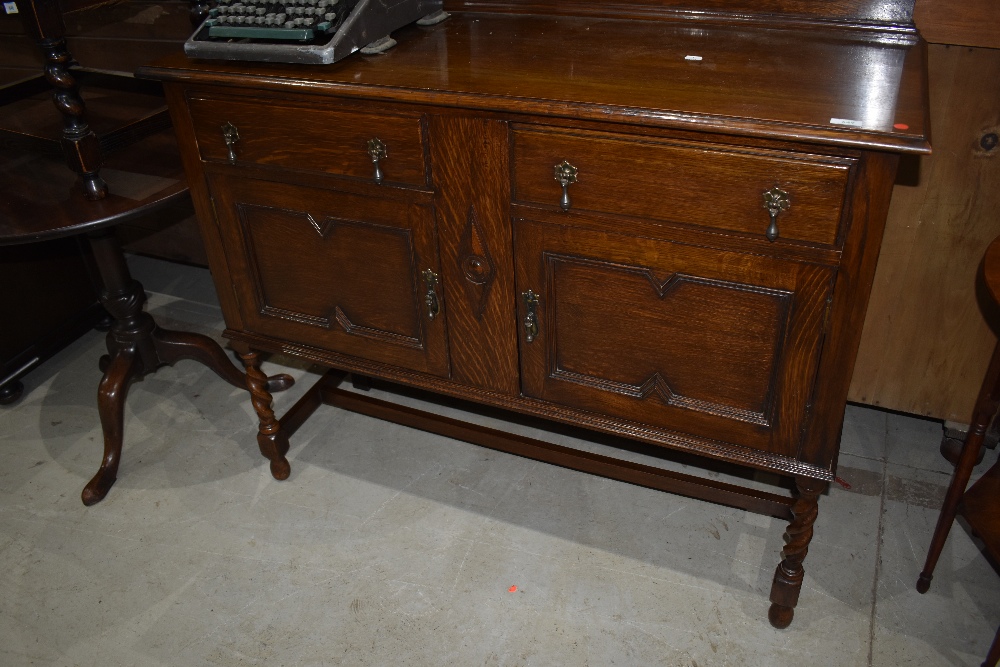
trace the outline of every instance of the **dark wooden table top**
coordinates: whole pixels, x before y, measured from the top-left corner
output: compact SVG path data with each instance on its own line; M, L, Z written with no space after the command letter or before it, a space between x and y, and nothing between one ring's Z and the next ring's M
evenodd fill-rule
M3 147L0 151L0 245L24 243L91 231L116 224L146 212L186 194L188 189L172 129L168 128L106 157L101 173L109 187L109 196L99 201L86 200L77 182L77 175L68 168L63 156Z
M874 149L919 153L930 151L925 45L874 31L820 28L767 28L762 26L496 14L456 13L443 23L428 28L410 26L393 34L399 44L382 56L353 55L333 65L311 66L190 59L180 53L139 71L139 75L164 80L253 86L259 89L337 92L362 97L507 112L537 111L560 116L818 142Z

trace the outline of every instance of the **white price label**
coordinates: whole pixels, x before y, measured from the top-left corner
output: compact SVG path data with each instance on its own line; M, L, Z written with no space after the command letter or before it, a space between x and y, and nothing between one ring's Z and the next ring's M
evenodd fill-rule
M863 122L859 120L836 118L831 118L829 123L836 125L852 127L863 127Z
M4 9L6 14L17 14L18 10L16 2L4 2Z

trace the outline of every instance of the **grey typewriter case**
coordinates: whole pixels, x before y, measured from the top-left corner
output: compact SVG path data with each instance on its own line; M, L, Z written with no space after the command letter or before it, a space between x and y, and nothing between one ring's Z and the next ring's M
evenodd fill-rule
M441 11L443 0L359 0L327 43L317 45L289 43L255 42L249 40L215 41L198 37L204 30L203 23L184 44L185 55L195 58L310 64L330 64L388 36L394 30Z

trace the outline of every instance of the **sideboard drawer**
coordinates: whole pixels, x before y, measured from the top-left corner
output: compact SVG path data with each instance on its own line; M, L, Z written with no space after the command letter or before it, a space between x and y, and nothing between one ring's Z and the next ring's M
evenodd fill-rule
M267 165L322 172L374 181L375 165L370 152L370 141L379 140L384 152L378 163L384 182L421 186L426 186L428 173L425 156L423 124L421 115L407 115L323 105L298 105L287 100L275 105L274 101L248 98L225 98L193 97L188 100L197 140L201 160ZM230 127L231 149L227 144L225 127Z
M765 192L777 188L787 194L787 206L777 214L777 239L789 239L830 247L840 244L842 211L853 159L838 157L605 133L519 126L513 130L514 201L578 210L639 217L657 221L695 225L764 237L772 221L765 205ZM553 172L564 161L575 170L575 181L567 186L568 208L562 201L563 191Z

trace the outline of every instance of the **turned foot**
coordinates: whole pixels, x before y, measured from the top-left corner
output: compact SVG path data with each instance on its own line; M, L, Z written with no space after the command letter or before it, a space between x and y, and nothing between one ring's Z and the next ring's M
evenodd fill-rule
M266 388L269 393L275 393L287 390L294 385L295 379L290 375L282 373L270 376L267 377Z
M785 629L791 624L794 614L794 608L772 603L768 612L768 618L771 625L777 629Z
M92 506L104 499L116 480L116 475L117 461L113 470L109 467L102 466L99 470L84 488L81 494L82 503L86 506Z
M918 579L916 586L917 591L922 594L928 592L930 584L932 580L932 574L921 573Z
M279 455L270 460L269 467L273 478L280 481L288 479L290 475L290 464L284 455Z

